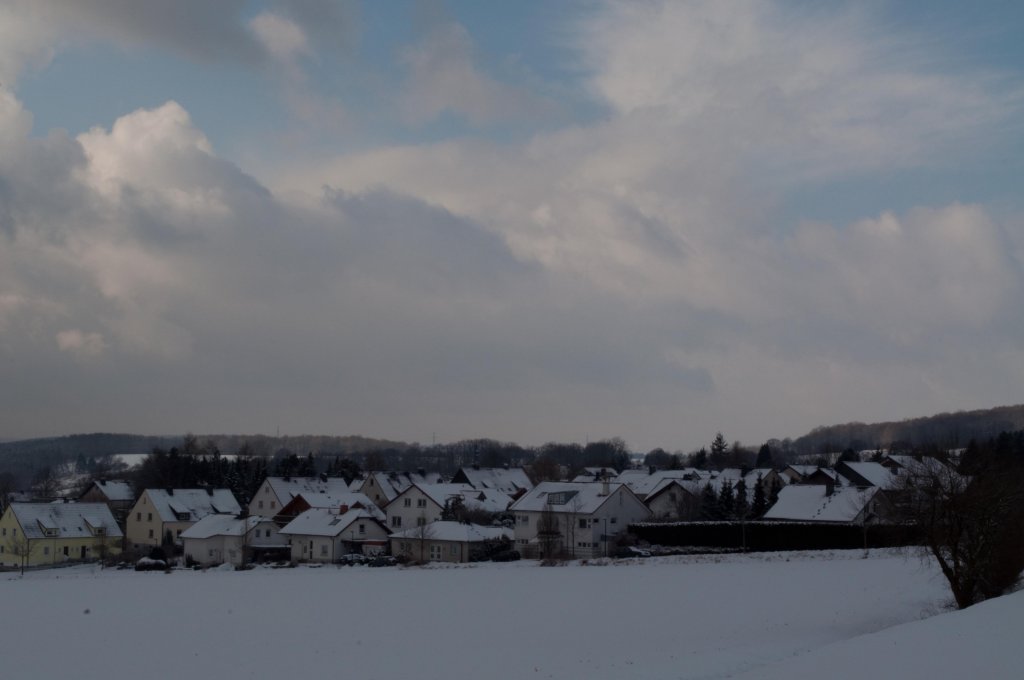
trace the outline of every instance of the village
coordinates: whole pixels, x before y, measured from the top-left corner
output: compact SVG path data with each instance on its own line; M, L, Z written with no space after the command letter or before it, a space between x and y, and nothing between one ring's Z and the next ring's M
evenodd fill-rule
M252 564L424 564L531 559L550 564L557 561L646 556L653 550L699 551L710 545L747 550L747 543L723 543L721 537L697 542L644 540L691 528L722 533L742 524L744 538L759 527L789 526L788 532L808 539L796 547L847 547L810 537L816 529L863 537L868 549L868 530L909 525L902 500L910 473L921 471L956 473L946 459L887 454L875 460L836 460L833 465L792 464L779 468L725 469L584 468L570 480L533 482L525 468L466 466L449 478L429 472L369 472L348 482L341 476L266 476L246 506L225 488L144 488L139 493L125 480L97 479L77 498L37 499L18 497L0 515L0 569L21 571L88 562L161 569L174 566L204 568L227 565L242 569Z

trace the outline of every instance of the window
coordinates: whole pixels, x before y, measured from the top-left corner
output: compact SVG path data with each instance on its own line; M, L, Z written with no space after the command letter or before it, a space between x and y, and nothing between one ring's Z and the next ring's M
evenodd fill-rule
M263 509L264 505L264 501L260 500L259 502L258 500L258 507L259 509Z
M2 536L6 536L7 534L7 530L8 529L4 528L2 530Z
M176 533L177 536L180 537L182 532L181 528L180 530L179 528Z
M44 555L48 555L50 554L50 550L49 546L44 546L43 553Z
M148 537L150 538L154 538L154 531L153 529L149 529L148 532Z
M4 552L4 546L2 545L0 545L0 554L3 554Z
M583 529L587 528L587 520L581 518L579 521L579 528Z
M417 526L424 526L426 523L426 518L421 516L417 518Z
M148 513L147 520L151 522L153 520L153 516L152 513Z
M272 537L271 536L271 530L269 529L267 529L265 533L265 537L268 538Z
M270 501L270 509L276 509L276 501Z
M69 556L69 548L68 546L64 546L63 549L63 555L65 556Z
M529 525L529 515L521 515L519 519L521 524L524 525Z
M391 526L396 528L400 528L402 524L402 518L399 516L393 516L391 519Z
M426 506L426 499L417 499L417 507L420 508L425 508Z
M610 524L616 524L617 522L617 517L614 517L610 518Z
M214 553L213 549L209 549L208 552L208 557L213 558L214 554Z
M326 556L328 551L327 552L327 547L329 547L325 544L321 544L321 556Z
M362 523L358 525L358 533L362 535L366 533L365 526L366 525Z
M141 522L141 512L137 512L136 515L136 520L137 522Z
M450 554L454 556L458 554L458 545L454 544L450 546Z
M404 507L411 507L411 498L405 498L403 502Z

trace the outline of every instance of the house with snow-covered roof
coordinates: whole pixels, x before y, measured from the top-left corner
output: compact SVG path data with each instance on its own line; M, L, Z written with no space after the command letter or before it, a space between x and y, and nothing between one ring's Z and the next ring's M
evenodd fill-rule
M129 512L126 524L127 544L135 549L176 543L182 532L209 514L237 514L242 511L231 490L206 488L202 489L146 489Z
M762 518L767 521L795 521L861 525L878 523L885 520L891 512L890 506L877 487L858 488L854 487L836 487L828 485L797 485L788 485L780 491L776 502Z
M652 513L652 519L667 521L691 521L699 518L702 483L697 481L671 477L662 479L643 499L644 503Z
M452 477L451 483L461 483L468 484L476 489L498 491L516 499L534 487L523 468L482 468L478 466L461 467L458 472Z
M387 550L389 532L386 527L372 512L362 508L310 508L280 529L280 533L290 544L291 560L297 562L317 562L332 563L349 553L378 554Z
M618 534L626 530L629 524L650 519L651 512L626 485L614 483L543 482L514 503L508 510L515 515L515 534L516 548L525 556L546 558L565 555L580 558L596 557L608 554Z
M876 462L849 462L839 461L835 467L836 471L849 481L850 485L861 488L870 487L876 487L882 490L888 491L895 489L900 481L897 475L881 464Z
M238 566L263 558L279 557L287 560L291 552L286 539L279 534L279 527L270 518L250 515L210 514L182 532L181 539L186 559L205 567L223 564Z
M390 535L391 553L395 556L422 563L439 561L462 563L477 560L504 549L511 548L514 535L513 529L498 527L491 527L452 521L439 521L418 527L414 527Z
M93 482L86 491L79 496L78 501L85 503L103 503L108 506L121 527L124 527L127 514L135 501L135 493L130 484L124 480L112 480L98 479Z
M93 560L120 553L123 534L108 506L102 503L81 503L57 501L50 503L10 503L0 517L0 567L25 567L60 564L65 562Z
M428 473L420 471L415 473L401 472L370 472L356 490L370 498L377 506L383 509L402 492L414 484L435 484L444 482L442 477L435 473Z
M479 504L479 508L494 512L500 512L506 510L511 499L507 496L496 491L486 492L477 490L467 484L424 484L414 483L398 494L385 508L387 524L391 531L397 531L433 522L440 521L446 504L458 497L465 505L470 497L483 495L484 500L472 501ZM501 496L505 500L494 502L493 497ZM488 493L492 496L492 500L488 500Z
M282 508L298 495L311 493L335 495L350 492L350 487L344 478L323 476L303 477L268 477L260 485L249 504L248 511L250 515L258 515L272 517L278 514Z
M344 493L301 493L297 495L281 509L279 513L274 516L274 521L282 527L310 508L326 509L331 508L339 510L343 513L349 508L362 509L372 513L381 523L386 521L386 514L363 494L358 492L349 491Z

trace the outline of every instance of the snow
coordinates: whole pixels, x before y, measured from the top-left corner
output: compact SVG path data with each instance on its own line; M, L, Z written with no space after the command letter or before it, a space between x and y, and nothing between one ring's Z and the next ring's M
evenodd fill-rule
M171 490L157 489L145 489L144 494L148 495L150 502L163 521L172 522L177 520L176 514L187 516L194 521L211 514L227 513L236 514L242 510L229 489L175 489Z
M412 538L419 539L423 538L434 541L469 542L482 542L490 540L505 540L512 541L515 533L510 529L499 527L490 527L451 521L439 521L424 525L428 528L420 527L414 527L401 532L391 534L390 539Z
M858 489L853 487L834 488L830 494L825 485L789 485L780 490L777 501L764 516L764 520L784 520L830 522L854 522L866 506L877 492L877 488Z
M203 518L180 534L182 538L191 538L204 539L216 536L241 536L262 523L270 522L270 518L253 515L245 517L239 517L233 514L211 514Z
M95 536L94 529L103 528L108 537L121 537L122 533L108 507L101 503L57 503L11 503L10 510L14 514L27 537L31 539L39 539L45 536L43 528L57 531L56 538L87 538Z
M220 678L328 677L510 680L524 678L771 678L960 677L1014 677L1024 661L1022 647L1009 639L1024 629L1020 595L920 622L920 618L943 611L950 597L935 568L915 557L889 551L832 551L811 553L650 558L543 568L533 561L424 568L336 567L164 573L105 570L88 566L0 577L4 609L21 615L0 617L5 677L65 677L106 680L110 675L110 649L116 649L118 675L148 678Z

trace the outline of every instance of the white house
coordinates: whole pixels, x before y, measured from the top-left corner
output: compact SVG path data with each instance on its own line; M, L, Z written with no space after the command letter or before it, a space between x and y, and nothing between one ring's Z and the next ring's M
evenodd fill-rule
M414 484L435 484L443 482L440 475L421 472L412 473L384 472L370 472L356 490L367 496L379 507L383 509L402 492Z
M439 521L419 527L415 527L390 535L391 553L418 562L436 561L455 562L468 562L492 549L504 544L511 548L514 535L513 530L501 527L488 527L451 521Z
M349 491L342 493L308 493L304 492L297 495L289 502L273 517L279 525L283 526L311 508L340 510L342 514L350 508L366 510L383 523L386 519L386 514L362 493Z
M511 497L496 490L478 490L467 484L420 484L416 483L405 489L385 507L387 518L387 525L391 531L397 531L441 520L445 504L457 496L467 509L475 509L493 513L504 512L511 502Z
M107 505L102 503L67 503L58 501L51 503L11 503L0 516L0 567L52 565L70 561L99 559L121 551L122 533Z
M278 527L270 518L255 516L241 516L226 514L215 514L206 516L181 533L185 557L205 567L225 563L240 566L259 554L267 554L274 551L286 552L288 548L287 540L280 536Z
M629 524L650 519L651 512L626 485L615 483L544 482L538 485L512 505L509 510L516 515L515 537L517 549L526 556L549 557L564 555L581 558L608 555L617 535L626 530Z
M787 485L780 490L777 502L768 510L763 519L768 520L855 524L857 525L876 523L888 510L877 486L860 489L854 487L835 487L831 485L805 484Z
M388 539L388 530L372 511L360 508L349 508L342 512L340 508L311 508L301 514L280 530L280 534L290 542L292 561L333 562L350 553L377 554L386 550Z
M482 468L478 466L462 467L451 479L451 483L464 483L481 490L495 490L503 493L513 498L517 498L533 488L533 484L523 468Z
M259 515L269 517L273 517L294 498L302 493L331 494L336 495L349 492L350 488L343 478L327 477L315 476L317 477L267 477L257 490L249 504L248 511L250 515Z
M229 489L146 489L129 512L126 524L127 543L135 549L147 546L156 546L166 543L175 543L182 532L209 514L238 514L242 509Z

